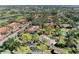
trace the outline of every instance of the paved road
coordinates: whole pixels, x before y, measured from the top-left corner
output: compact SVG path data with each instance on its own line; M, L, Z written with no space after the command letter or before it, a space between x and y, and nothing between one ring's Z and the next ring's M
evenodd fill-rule
M24 27L19 30L20 31L15 32L7 37L1 41L0 42L0 47L3 43L4 42L10 38L15 37L19 32L24 30L27 26L30 26L28 25L32 23L29 22L25 24Z

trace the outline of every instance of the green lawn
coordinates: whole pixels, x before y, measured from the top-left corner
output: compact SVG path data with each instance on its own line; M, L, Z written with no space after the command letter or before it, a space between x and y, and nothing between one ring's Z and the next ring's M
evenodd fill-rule
M5 20L0 20L0 24L1 24L7 21Z

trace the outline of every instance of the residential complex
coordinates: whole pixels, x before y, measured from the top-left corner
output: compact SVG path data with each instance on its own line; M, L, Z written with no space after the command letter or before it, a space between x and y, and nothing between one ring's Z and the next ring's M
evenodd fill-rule
M46 6L43 5L39 6L35 6L29 5L31 6L0 6L0 53L3 54L78 54L79 52L79 45L78 47L79 43L79 6L56 6L52 5Z

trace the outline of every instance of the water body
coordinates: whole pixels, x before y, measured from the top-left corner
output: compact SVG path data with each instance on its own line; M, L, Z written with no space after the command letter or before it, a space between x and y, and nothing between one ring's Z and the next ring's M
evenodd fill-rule
M20 15L15 15L11 16L1 17L0 20L7 20L11 18L14 18L18 16L22 16Z

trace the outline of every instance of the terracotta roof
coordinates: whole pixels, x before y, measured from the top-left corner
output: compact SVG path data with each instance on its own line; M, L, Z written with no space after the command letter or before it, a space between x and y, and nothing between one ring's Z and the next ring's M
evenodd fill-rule
M17 26L18 23L10 23L12 24L9 24L6 26L13 27Z
M39 28L39 26L33 26L27 29L28 32L33 32L38 30Z
M49 16L46 18L55 18L57 16Z
M50 26L55 26L56 24L52 22L50 23L44 23L44 26L47 26L45 27Z
M7 29L7 27L1 27L0 30L0 32L5 32Z
M15 21L19 23L25 22L25 19L20 19L18 20Z

